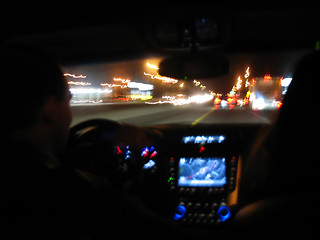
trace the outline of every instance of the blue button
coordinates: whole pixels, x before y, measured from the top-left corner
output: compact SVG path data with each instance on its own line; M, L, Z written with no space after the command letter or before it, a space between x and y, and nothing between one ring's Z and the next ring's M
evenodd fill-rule
M184 217L185 214L187 210L185 207L186 206L181 205L178 205L176 209L176 211L173 218L175 220L179 220Z
M217 213L218 217L219 218L221 222L223 222L230 218L231 217L231 213L230 209L226 206L222 206L218 209Z

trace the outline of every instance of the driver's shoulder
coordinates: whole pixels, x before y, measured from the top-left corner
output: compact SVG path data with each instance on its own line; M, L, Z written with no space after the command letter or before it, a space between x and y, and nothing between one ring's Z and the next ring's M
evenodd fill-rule
M52 191L57 193L64 192L68 195L74 194L78 192L91 191L97 192L100 189L112 189L112 187L108 180L101 176L96 175L86 171L62 165L58 158L52 154L48 153L29 143L14 140L10 139L5 141L2 141L2 145L0 147L3 158L1 165L3 174L1 176L3 184L5 181L8 188L14 188L18 187L23 189L27 187L33 189L37 188L47 192Z

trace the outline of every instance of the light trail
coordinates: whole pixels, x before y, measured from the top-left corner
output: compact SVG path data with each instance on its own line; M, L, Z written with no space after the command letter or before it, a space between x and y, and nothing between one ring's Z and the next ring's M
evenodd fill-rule
M88 76L82 75L78 75L67 73L62 74L65 76L72 77L76 79L82 78L83 79L84 79Z

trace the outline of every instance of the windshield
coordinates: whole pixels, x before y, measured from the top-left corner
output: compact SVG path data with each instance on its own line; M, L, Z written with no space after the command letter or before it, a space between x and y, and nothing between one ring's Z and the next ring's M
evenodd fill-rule
M3 27L4 34L3 41L10 40L43 47L53 54L61 64L73 96L71 102L73 113L73 125L86 120L96 118L107 119L144 126L166 124L185 124L189 125L222 123L269 124L282 104L282 100L290 83L296 62L309 51L320 48L319 33L319 15L317 9L310 7L284 6L271 6L265 7L234 5L222 6L218 5L213 7L205 4L174 4L170 6L144 6L135 10L118 8L89 17L77 18L68 14L53 21L49 15L39 22L27 17L16 25ZM181 65L177 60L186 61ZM220 70L224 75L217 76ZM304 97L307 106L308 99Z
M103 118L142 126L166 124L185 124L194 126L200 123L233 123L271 123L275 113L281 107L283 98L291 81L291 77L286 72L274 76L267 72L264 75L255 71L254 66L243 65L237 68L237 73L233 72L219 79L175 79L168 76L161 76L158 71L161 58L150 58L117 62L105 62L68 66L64 67L65 76L68 81L72 97L71 104L74 116L72 126L82 121L94 118Z

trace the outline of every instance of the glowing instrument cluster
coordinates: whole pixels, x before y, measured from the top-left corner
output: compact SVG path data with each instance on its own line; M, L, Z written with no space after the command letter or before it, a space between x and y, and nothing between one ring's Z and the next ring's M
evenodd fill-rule
M131 162L135 159L131 150L130 149L129 145L121 144L114 147L114 153L116 160L117 166L119 171L123 173L127 173L131 164Z
M155 147L153 146L147 146L141 149L141 151L135 149L131 150L129 145L121 144L114 146L114 154L116 158L119 169L123 172L127 172L129 167L131 163L138 161L141 161L141 164L144 170L148 171L149 170L155 170L157 166L157 162L158 154Z
M142 149L141 156L143 158L144 162L143 169L152 169L156 167L156 158L158 154L154 146L150 146L152 147L146 147Z

